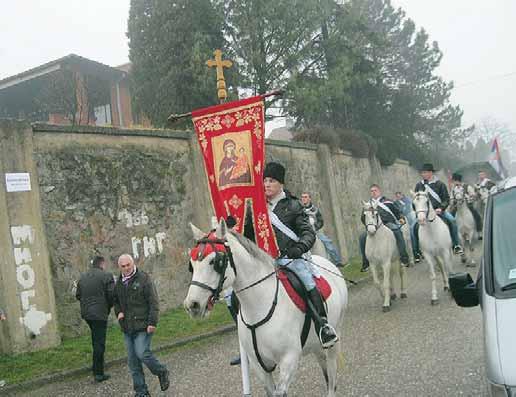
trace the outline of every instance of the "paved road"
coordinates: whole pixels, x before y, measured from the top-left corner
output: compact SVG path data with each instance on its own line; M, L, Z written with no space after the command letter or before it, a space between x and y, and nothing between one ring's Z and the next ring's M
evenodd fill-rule
M348 316L342 335L344 343L345 365L339 376L338 394L344 396L397 396L487 396L484 375L481 317L478 309L461 309L452 302L450 297L441 293L441 303L437 306L430 306L430 285L426 263L422 263L409 270L409 299L395 302L390 313L382 313L380 296L370 283L351 288ZM196 344L161 356L171 370L173 384L167 393L160 392L157 380L149 374L148 378L153 396L235 396L240 396L240 369L227 366L228 359L236 353L236 335L232 333ZM110 370L113 379L100 385L93 384L90 378L85 377L49 386L23 394L27 396L132 396L129 373L124 365ZM322 375L314 359L310 356L304 358L296 381L289 392L290 396L325 396ZM254 378L253 389L255 397L265 395ZM463 268L457 264L455 270Z

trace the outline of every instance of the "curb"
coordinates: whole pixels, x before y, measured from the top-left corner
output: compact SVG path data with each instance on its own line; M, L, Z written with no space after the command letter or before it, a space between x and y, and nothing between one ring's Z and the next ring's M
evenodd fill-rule
M41 387L45 385L61 381L81 375L88 374L92 371L90 366L83 367L67 371L60 372L42 377L29 381L0 388L0 395L6 395L3 393L14 393ZM233 324L218 328L214 330L193 336L182 338L170 343L167 343L157 346L151 350L156 353L174 348L180 347L188 344L194 342L216 336L225 334L236 330L236 325ZM105 363L105 367L109 368L126 362L127 358L126 356L110 360Z

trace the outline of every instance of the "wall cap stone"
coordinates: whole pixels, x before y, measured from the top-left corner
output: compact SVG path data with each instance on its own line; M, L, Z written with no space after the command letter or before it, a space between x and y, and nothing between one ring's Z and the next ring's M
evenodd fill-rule
M136 136L153 137L189 140L192 135L192 131L179 131L164 129L131 129L111 127L88 126L82 125L73 125L67 126L42 123L32 123L33 133L60 133L83 134L92 134L116 136Z
M316 151L318 149L318 145L317 144L302 142L287 141L270 139L266 139L265 142L269 145L284 147L297 148L312 150Z

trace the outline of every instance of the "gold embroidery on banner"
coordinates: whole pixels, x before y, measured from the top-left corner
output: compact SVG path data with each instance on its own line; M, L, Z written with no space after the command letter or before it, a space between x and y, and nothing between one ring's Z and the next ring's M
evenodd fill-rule
M239 208L242 204L243 202L235 193L230 200L229 203L235 210Z
M211 183L215 183L215 179L214 175L210 174L209 176L209 180L210 178Z
M212 131L217 131L223 129L222 125L229 129L234 125L240 127L253 121L260 124L262 119L261 116L263 112L263 104L261 103L255 103L236 108L201 116L193 119L194 122L199 132ZM260 136L262 136L262 129L260 125ZM230 116L231 113L234 117Z
M259 161L254 168L256 173L259 174L260 174L261 170L261 161Z
M268 241L270 237L270 234L268 226L267 228L266 216L264 213L260 213L257 218L259 231L258 232L259 237L263 240L263 246L265 250L265 251L269 252L269 245Z

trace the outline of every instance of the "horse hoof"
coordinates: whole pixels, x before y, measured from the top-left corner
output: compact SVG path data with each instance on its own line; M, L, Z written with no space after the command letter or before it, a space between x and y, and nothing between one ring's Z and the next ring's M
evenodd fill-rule
M406 293L401 293L400 297L402 298L400 299L406 299L408 297Z
M445 292L448 292L450 290L449 287L445 286L443 287L445 288L443 288Z
M385 313L390 311L390 306L383 306L382 309L383 312Z
M465 264L467 261L466 257L461 257L461 263Z
M431 301L431 305L432 305L434 306L439 304L439 300L437 299L432 299Z
M396 300L397 299L397 295L396 294L392 294L390 297L391 300Z

